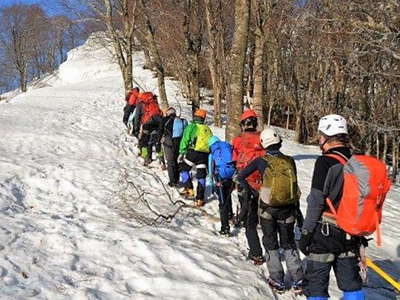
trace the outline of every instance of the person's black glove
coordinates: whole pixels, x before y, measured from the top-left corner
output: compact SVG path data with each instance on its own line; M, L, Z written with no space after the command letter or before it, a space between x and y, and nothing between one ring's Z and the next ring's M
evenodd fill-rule
M307 256L310 252L309 251L309 247L311 243L312 237L312 233L308 232L306 229L302 229L301 232L301 237L298 243L299 249L303 254Z
M304 227L303 226L304 221L304 217L300 209L301 208L296 208L294 215L295 216L296 226L300 228Z

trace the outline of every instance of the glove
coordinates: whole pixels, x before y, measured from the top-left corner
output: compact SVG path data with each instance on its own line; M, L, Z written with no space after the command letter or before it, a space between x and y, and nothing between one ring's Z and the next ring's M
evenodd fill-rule
M300 239L298 243L299 250L305 255L307 256L310 252L309 251L309 247L311 243L312 238L312 234L307 230L306 229L302 229L301 231L301 235Z
M238 173L235 173L232 178L233 183L234 183L239 187L240 184L238 180Z
M297 207L294 214L296 222L296 226L300 228L304 227L303 226L304 221L304 217L299 207Z
M184 159L184 154L179 154L177 161L179 163L183 163Z

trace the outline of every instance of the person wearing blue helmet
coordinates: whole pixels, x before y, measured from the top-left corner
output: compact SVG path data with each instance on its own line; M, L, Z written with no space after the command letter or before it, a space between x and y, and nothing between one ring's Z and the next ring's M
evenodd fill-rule
M229 218L233 216L232 207L231 194L233 186L232 178L236 170L232 157L232 147L229 143L222 141L216 136L212 136L209 140L208 145L209 145L210 153L208 161L208 174L206 186L215 185L215 189L219 202L219 207L221 226L220 234L226 236L230 236Z

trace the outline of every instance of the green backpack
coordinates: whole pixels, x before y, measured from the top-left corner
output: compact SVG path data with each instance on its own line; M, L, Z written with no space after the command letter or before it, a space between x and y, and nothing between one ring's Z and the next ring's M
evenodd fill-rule
M211 129L206 125L202 124L196 124L196 130L194 146L194 150L199 152L210 153L208 143L209 139L213 136Z
M298 186L296 173L295 172L295 162L291 157L283 155L275 156L266 155L262 157L269 165L265 170L260 191L260 206L263 202L269 206L286 206L298 202L300 198L301 192Z

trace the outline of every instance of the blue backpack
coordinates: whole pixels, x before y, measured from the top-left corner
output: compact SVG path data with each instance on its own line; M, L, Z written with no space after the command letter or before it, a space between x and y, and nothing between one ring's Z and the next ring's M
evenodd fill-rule
M186 119L181 119L183 118L176 117L174 120L172 134L172 138L177 138L182 137L183 133L184 130L188 123Z
M234 164L232 160L232 146L228 142L221 141L213 143L210 148L210 152L214 161L216 173L219 179L231 179L236 171Z

